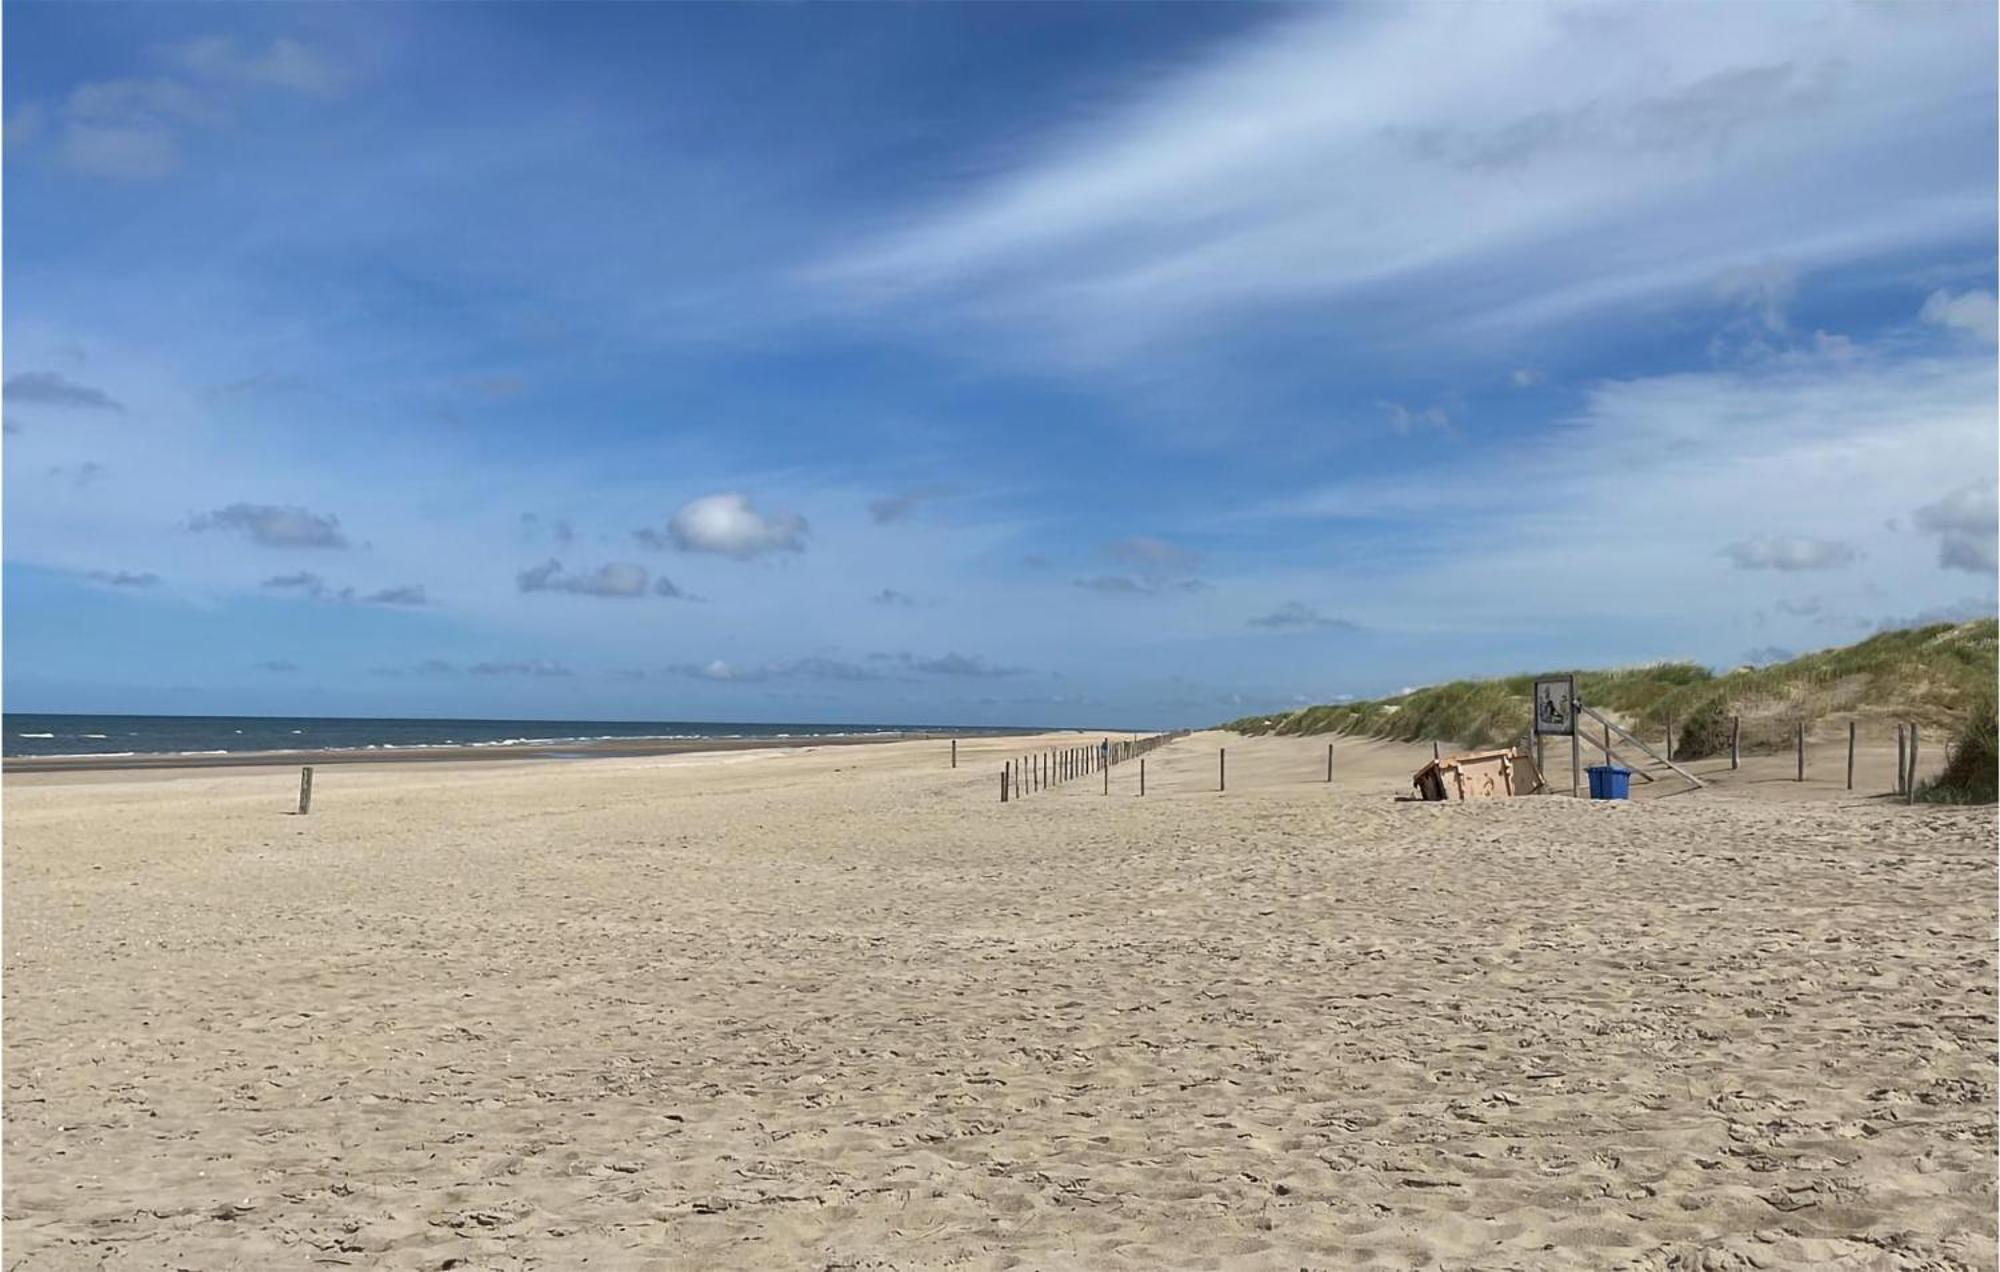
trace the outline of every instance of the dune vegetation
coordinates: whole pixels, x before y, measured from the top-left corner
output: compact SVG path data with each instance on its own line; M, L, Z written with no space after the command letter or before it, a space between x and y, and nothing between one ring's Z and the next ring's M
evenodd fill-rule
M1583 701L1649 737L1661 737L1672 723L1675 759L1698 759L1728 750L1731 718L1741 719L1741 746L1750 751L1789 746L1795 727L1832 719L1907 721L1947 730L1953 739L1951 765L1927 795L1940 800L1994 798L1995 681L2000 674L2000 633L1993 618L1884 632L1851 645L1814 652L1767 666L1717 670L1681 661L1577 674L1578 692ZM1526 732L1536 672L1492 679L1453 681L1382 699L1313 706L1278 714L1246 717L1221 726L1248 735L1352 734L1410 741L1441 738L1469 747L1500 745Z

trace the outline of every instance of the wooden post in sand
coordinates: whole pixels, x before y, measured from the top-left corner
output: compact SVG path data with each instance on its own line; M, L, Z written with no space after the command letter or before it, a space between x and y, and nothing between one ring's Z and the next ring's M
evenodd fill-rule
M1906 803L1914 805L1917 788L1917 779L1919 744L1919 732L1917 723L1912 722L1909 727L1909 759L1907 779L1905 785Z
M1435 739L1433 742L1433 756L1434 762L1440 758L1440 744Z
M957 765L957 741L954 737L951 742L951 768L956 769Z
M1226 748L1218 748L1218 791L1226 791Z
M1009 780L1011 764L1003 764L1003 770L1001 775L1000 802L1008 802L1009 796Z
M1330 784L1333 779L1333 771L1334 747L1332 743L1329 743L1327 749L1326 782Z
M1853 787L1856 741L1856 721L1850 720L1847 756L1846 779L1846 789L1851 791Z
M1732 716L1730 740L1731 756L1731 770L1739 769L1740 761L1739 741L1740 725L1740 716Z
M300 792L297 811L298 815L303 816L308 814L310 809L312 790L312 779L313 771L311 766L304 766L301 770Z
M1103 795L1108 796L1109 790L1109 766L1105 766L1102 771L1103 788L1102 791Z
M1146 782L1145 780L1146 774L1145 761L1142 755L1139 761L1139 795L1143 797L1145 793Z
M1801 721L1796 728L1797 775L1796 780L1802 783L1805 779L1805 724Z
M1608 720L1603 725L1603 737L1604 763L1608 766L1615 764L1611 748L1611 730Z
M1904 794L1904 785L1907 772L1905 725L1897 724L1897 767L1894 794Z
M1670 714L1666 719L1665 726L1665 752L1670 759L1673 755L1673 720Z

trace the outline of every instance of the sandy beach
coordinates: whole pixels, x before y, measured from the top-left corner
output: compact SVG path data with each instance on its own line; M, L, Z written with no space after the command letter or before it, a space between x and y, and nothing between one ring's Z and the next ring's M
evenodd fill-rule
M1861 793L1845 792L1834 747L1796 784L1790 756L1757 757L1697 795L1643 787L1631 804L1544 798L1445 806L1396 802L1430 748L1342 740L1326 785L1326 740L1193 735L1150 755L1143 800L1134 764L1001 806L1000 760L1038 745L1020 739L930 742L565 761L350 765L319 773L312 815L295 817L296 768L8 775L5 784L5 1256L9 1268L1674 1268L1980 1269L1996 1266L1994 813L1879 799L1894 758L1866 752ZM1216 747L1229 747L1229 791L1215 791Z

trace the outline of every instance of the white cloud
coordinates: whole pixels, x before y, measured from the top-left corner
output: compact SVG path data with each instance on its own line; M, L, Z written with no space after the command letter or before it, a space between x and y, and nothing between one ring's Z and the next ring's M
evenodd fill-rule
M640 597L647 593L650 579L649 571L636 563L612 562L585 573L567 572L558 560L552 558L538 565L521 571L516 575L517 586L521 592L560 592L597 597L618 598Z
M1964 486L1935 502L1916 509L1912 521L1918 531L1939 537L1939 566L1992 576L1996 569L1996 536L2000 536L2000 509L1994 484L1986 482Z
M1297 601L1289 601L1269 613L1248 619L1248 625L1271 630L1325 629L1330 630L1353 630L1356 625L1343 619L1326 616L1313 607Z
M1993 293L1979 290L1956 294L1941 289L1932 293L1926 300L1920 312L1920 319L1926 323L1945 327L1990 343L1996 339L1996 331L2000 329L2000 317L1996 317L1996 302Z
M221 530L238 532L261 546L279 548L303 547L344 549L350 546L337 517L329 514L318 514L297 506L260 505L238 502L192 518L188 528L197 532Z
M1508 4L1320 7L1276 21L1204 62L1129 85L1054 137L1007 152L967 194L908 216L811 275L857 305L920 303L978 323L1000 320L1052 338L1037 347L1114 354L1171 331L1294 302L1351 301L1372 325L1543 323L1602 307L1724 287L1750 301L1762 326L1782 326L1785 274L1927 241L1938 233L1991 233L1990 113L1993 15L1986 7L1736 5L1618 6Z
M1886 523L1962 485L1966 471L1992 471L2000 461L1993 423L1995 372L1990 357L1888 359L1862 347L1846 357L1801 355L1732 369L1603 382L1591 387L1581 408L1536 440L1429 466L1416 475L1341 482L1264 508L1265 514L1344 521L1380 536L1383 551L1294 575L1267 571L1262 586L1336 591L1357 598L1350 617L1370 626L1480 633L1573 631L1576 623L1644 624L1656 639L1675 632L1721 659L1733 653L1718 634L1772 603L1772 572L1854 557L1845 568L1820 575L1829 613L1916 611L1958 599L1929 542L1886 529ZM1932 514L1941 546L1946 526L1971 534L1966 507L1952 503ZM1738 545L1740 552L1718 557L1719 544Z
M808 527L804 518L796 514L762 515L745 495L727 491L694 500L677 511L670 520L665 538L682 551L713 553L744 560L771 552L803 552ZM640 537L656 544L663 541L657 532L644 531Z
M259 52L246 51L231 37L219 35L194 39L170 50L172 60L190 74L214 80L283 89L310 95L326 95L338 89L341 80L332 63L294 38L277 36Z
M1511 383L1514 387L1523 389L1535 387L1543 383L1546 377L1544 372L1533 368L1522 367L1512 371L1509 378Z
M1760 570L1768 569L1787 572L1833 569L1852 564L1858 555L1852 544L1799 536L1761 536L1727 545L1721 552L1739 569Z

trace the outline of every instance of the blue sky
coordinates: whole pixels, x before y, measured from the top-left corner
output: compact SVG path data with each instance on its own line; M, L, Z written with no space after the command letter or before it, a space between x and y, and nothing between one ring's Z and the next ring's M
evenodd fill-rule
M54 5L16 2L5 9L5 683L8 709L1176 725L1481 673L1691 657L1717 666L1852 640L1883 625L1995 608L1995 28L1990 4L1227 6Z

